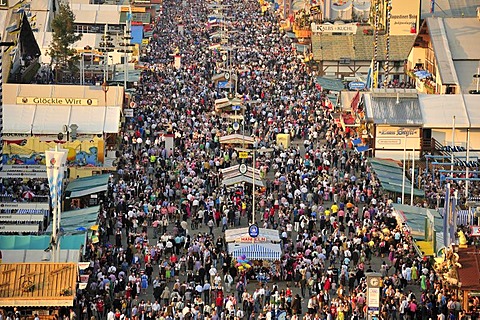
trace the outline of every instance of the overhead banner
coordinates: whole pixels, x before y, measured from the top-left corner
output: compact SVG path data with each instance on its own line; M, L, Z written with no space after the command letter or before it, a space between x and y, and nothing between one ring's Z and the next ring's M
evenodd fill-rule
M10 225L4 224L0 224L0 233L34 233L39 231L39 224L14 224Z
M312 24L311 22L311 29L313 33L345 33L354 34L356 33L358 28L357 24L353 23L345 24L317 24L313 22Z
M41 214L0 214L0 221L3 222L41 222L44 220L44 216Z

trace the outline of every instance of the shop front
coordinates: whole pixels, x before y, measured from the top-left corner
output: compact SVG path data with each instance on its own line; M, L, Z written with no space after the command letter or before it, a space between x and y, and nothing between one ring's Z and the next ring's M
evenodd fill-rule
M418 126L413 127L405 126L378 125L375 127L374 140L375 156L379 158L389 158L403 161L405 156L411 158L412 153L414 153L417 160L420 156L421 150L421 128Z

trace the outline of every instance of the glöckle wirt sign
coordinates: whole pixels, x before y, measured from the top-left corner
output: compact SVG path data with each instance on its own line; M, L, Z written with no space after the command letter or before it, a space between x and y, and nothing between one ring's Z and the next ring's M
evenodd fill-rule
M84 98L67 98L45 97L17 97L16 102L17 104L40 105L65 105L88 106L94 106L98 105L98 99Z

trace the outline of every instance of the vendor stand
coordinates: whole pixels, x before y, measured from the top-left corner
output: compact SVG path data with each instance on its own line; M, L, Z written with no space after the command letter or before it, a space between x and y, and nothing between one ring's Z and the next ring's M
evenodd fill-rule
M273 279L277 281L281 280L281 258L283 254L278 231L273 229L259 228L258 237L252 238L248 233L248 228L239 228L235 229L226 230L225 235L225 241L228 245L228 251L231 256L236 258L233 263L245 280L257 280L263 284Z
M61 312L67 312L67 308L74 306L74 301L76 289L78 272L78 267L76 263L5 263L0 265L0 273L2 280L0 284L0 308L7 314L14 311L16 309L22 319L29 318L33 318L36 313L41 320L54 319Z

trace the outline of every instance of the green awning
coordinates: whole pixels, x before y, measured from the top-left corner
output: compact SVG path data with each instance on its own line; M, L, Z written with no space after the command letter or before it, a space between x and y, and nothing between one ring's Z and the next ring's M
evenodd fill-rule
M33 235L24 236L20 236L2 235L0 238L0 250L44 250L49 247L50 243L50 236L48 235L33 236ZM82 244L85 244L85 238L86 240L85 232L81 234L73 235L66 235L62 236L60 243L61 250L78 250Z
M77 198L92 194L98 193L99 192L106 191L108 187L108 183L110 175L108 174L104 174L100 175L96 175L88 177L83 178L79 178L70 182L67 186L65 192L67 198Z
M149 24L151 21L151 16L150 12L143 12L145 13L139 12L133 12L132 15L132 22L139 22L143 24ZM120 23L126 23L127 17L128 12L121 12L120 17Z
M321 77L316 77L315 82L321 86L323 90L337 91L339 92L345 89L345 87L342 81L337 79L333 79Z
M328 99L330 100L333 106L336 106L337 104L338 96L335 94L327 94Z
M82 234L70 235L62 236L60 242L60 246L62 250L77 250L81 247L80 246L85 244L86 240L86 235L87 234L83 233Z
M293 32L286 32L287 37L291 39L295 39L296 37L295 33Z
M16 236L9 235L7 236L0 236L0 250L42 250L46 249L49 245L50 241L50 236L22 236L14 235Z
M402 193L403 175L403 169L399 166L397 162L380 159L371 158L369 161L374 172L377 178L380 182L381 188L386 191L395 193L400 194ZM411 193L411 182L407 177L405 180L405 186L404 193L410 195ZM419 196L421 197L425 195L424 191L419 189L414 189L413 193L415 196Z
M61 213L61 218L62 220L68 218L76 216L87 216L93 214L98 214L100 210L100 206L92 206L94 207L89 207L81 209L75 210L66 211Z

